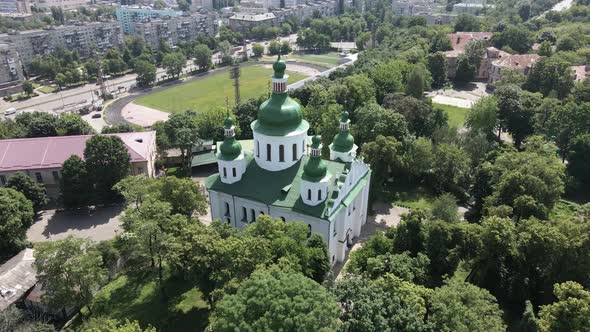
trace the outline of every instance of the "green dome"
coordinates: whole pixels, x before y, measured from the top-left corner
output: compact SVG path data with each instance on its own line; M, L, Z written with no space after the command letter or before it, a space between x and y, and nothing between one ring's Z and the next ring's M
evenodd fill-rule
M294 128L300 125L303 118L301 109L299 104L293 100L284 93L274 93L271 97L260 106L257 116L258 120L262 126L277 128Z
M242 148L240 142L236 141L234 137L225 137L224 142L221 144L220 149L220 154L217 156L221 158L221 159L228 160L232 160L239 156L241 153Z
M274 77L277 78L283 78L285 71L286 67L286 63L282 60L281 61L280 56L279 54L277 61L273 63Z
M339 133L334 136L332 147L333 150L339 152L348 152L353 148L354 144L354 137L350 134L349 130L343 130L341 129ZM348 116L349 116L348 112L344 111L341 115L340 123L348 123Z
M224 127L225 129L229 129L233 126L233 122L232 118L228 116L224 120Z
M353 148L354 144L354 139L352 135L351 135L349 131L340 131L339 133L335 135L333 142L332 149L338 152L347 152L351 150Z
M325 177L327 173L327 167L325 163L321 158L320 154L312 155L304 166L303 171L303 179L309 181L315 182L319 181ZM319 136L315 135L312 139L311 149L319 149L321 140Z

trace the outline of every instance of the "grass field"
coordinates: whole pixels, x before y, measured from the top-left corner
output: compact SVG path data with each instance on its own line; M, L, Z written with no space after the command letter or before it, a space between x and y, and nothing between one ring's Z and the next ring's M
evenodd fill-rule
M52 93L57 91L57 89L53 87L49 86L40 86L37 90L43 93L47 94Z
M295 59L299 59L311 63L321 63L333 65L338 65L341 58L336 52L330 52L323 54L296 54L294 53L289 55L288 58Z
M185 281L173 278L165 280L164 285L167 297L163 298L156 279L149 279L145 281L139 281L133 278L125 276L120 276L107 285L97 293L93 301L93 314L123 321L126 319L138 321L143 328L149 325L156 327L158 331L203 331L207 325L208 321L209 308L201 296L201 292L190 285ZM78 327L82 323L79 319L73 322L74 327Z
M233 80L229 79L229 72L222 72L202 79L198 79L191 82L138 98L134 103L170 113L178 112L190 109L197 111L210 109L225 105L226 101L226 96L229 101L230 105L234 105L234 93ZM240 91L241 99L244 100L266 94L272 73L272 69L257 65L244 67L241 70L241 87ZM293 83L308 77L305 75L292 72L288 72L289 76L289 83Z
M420 186L395 186L389 189L393 204L411 209L429 209L432 207L432 203L436 197L425 188Z
M449 118L449 126L455 126L459 128L463 126L469 110L468 108L462 108L454 106L447 105L435 103L433 103L433 108L438 108L444 110L448 114Z

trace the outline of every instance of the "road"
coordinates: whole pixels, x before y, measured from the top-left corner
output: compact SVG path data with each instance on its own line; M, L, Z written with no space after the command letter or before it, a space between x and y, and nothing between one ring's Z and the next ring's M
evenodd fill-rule
M555 4L551 10L560 12L568 9L572 6L574 1L572 0L564 0L560 2L556 4Z

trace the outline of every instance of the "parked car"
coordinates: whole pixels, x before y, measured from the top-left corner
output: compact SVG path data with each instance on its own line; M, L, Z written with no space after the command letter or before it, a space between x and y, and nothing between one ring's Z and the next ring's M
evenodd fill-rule
M4 113L5 116L11 115L17 113L17 110L14 108L11 108L7 109Z
M102 114L101 116L101 113L96 113L92 115L92 118L101 118Z

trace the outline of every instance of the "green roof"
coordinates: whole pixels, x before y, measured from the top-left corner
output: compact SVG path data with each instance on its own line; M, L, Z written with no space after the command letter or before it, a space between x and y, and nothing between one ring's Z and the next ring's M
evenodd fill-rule
M285 136L290 133L296 131L307 131L309 128L309 123L303 119L297 126L291 127L281 127L267 126L262 124L259 120L252 121L251 127L254 132L260 133L264 135L271 136Z
M303 171L303 166L310 157L304 156L301 160L291 167L285 170L277 172L268 171L263 169L258 166L250 152L245 152L248 165L246 170L242 178L239 182L232 184L226 184L221 181L219 174L215 174L208 177L206 181L206 186L208 189L225 193L263 203L269 205L290 209L299 213L323 219L330 219L323 214L328 205L328 200L315 206L305 205L300 196L300 188ZM329 172L333 176L337 176L347 170L349 164L331 161L325 161ZM336 182L332 179L330 185L328 197L332 197L332 191L338 187L332 184ZM362 187L367 180L359 182L356 187Z
M205 151L197 153L192 156L191 163L191 167L193 167L210 164L217 163L218 160L214 151L212 150L208 150L210 151Z

